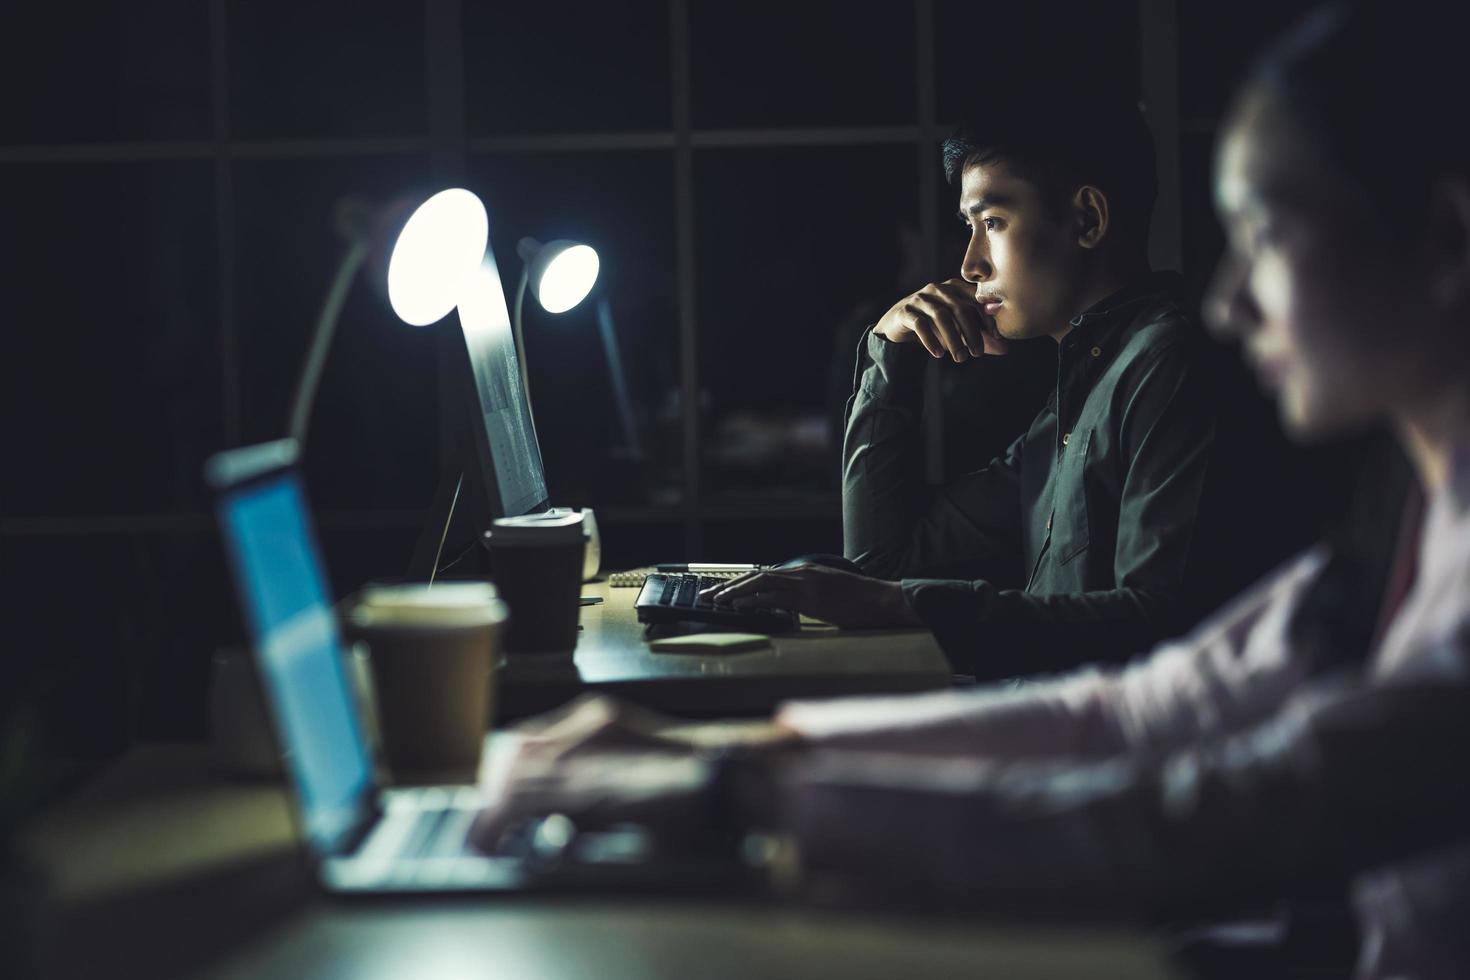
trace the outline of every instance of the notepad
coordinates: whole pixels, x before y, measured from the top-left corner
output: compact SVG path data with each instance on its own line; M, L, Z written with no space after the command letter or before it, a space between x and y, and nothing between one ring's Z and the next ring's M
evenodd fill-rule
M719 654L741 652L770 647L770 639L766 635L750 633L698 633L687 635L655 639L650 642L650 649L655 652L666 653Z

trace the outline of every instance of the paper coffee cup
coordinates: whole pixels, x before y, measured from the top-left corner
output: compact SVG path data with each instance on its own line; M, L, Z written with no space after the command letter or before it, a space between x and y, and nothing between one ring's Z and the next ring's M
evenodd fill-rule
M491 574L511 612L504 645L508 652L572 652L576 646L586 535L584 519L581 513L556 512L496 519L484 540L490 555Z
M474 769L493 713L493 673L506 607L490 583L413 584L369 587L348 603L343 626L353 642L367 647L375 695L379 733L385 760L396 779L408 774L461 772Z

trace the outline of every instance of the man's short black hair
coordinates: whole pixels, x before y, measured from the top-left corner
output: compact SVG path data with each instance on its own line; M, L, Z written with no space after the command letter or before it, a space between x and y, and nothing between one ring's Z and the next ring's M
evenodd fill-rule
M1076 90L1045 93L1032 92L1020 97L990 101L966 114L958 128L943 144L943 164L948 182L957 186L966 167L1004 161L1016 176L1035 182L1048 200L1063 208L1077 188L1091 184L1108 196L1111 226L1122 244L1140 248L1147 246L1151 215L1157 192L1157 167L1152 136L1138 104L1119 97L1090 95Z

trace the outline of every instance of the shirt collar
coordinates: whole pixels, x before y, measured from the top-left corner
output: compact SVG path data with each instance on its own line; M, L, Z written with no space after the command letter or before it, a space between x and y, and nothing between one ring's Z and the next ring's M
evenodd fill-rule
M1138 278L1097 302L1069 321L1074 331L1089 335L1121 321L1135 310L1138 305L1161 294L1171 296L1179 294L1183 276L1174 272L1150 272Z

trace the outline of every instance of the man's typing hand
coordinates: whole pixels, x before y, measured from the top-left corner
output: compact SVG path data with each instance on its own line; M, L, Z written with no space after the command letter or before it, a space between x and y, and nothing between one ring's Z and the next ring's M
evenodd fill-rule
M1001 355L1008 352L1007 341L1001 337L977 301L974 285L957 278L938 283L932 283L898 301L875 325L874 332L894 343L921 343L933 357L949 357L958 364L985 354Z
M882 628L918 625L919 621L911 609L899 583L867 577L824 565L809 564L787 569L772 569L751 573L708 590L716 603L729 605L737 609L774 608L790 610L847 629Z

